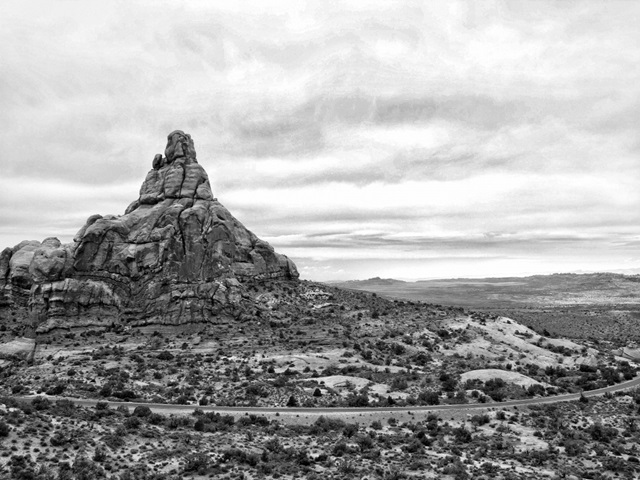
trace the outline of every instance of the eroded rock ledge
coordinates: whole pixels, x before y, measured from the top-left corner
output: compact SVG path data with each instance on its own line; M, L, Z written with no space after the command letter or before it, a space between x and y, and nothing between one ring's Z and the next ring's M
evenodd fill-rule
M197 162L193 139L182 131L169 133L165 155L156 155L151 169L142 185L139 198L127 208L124 215L91 216L70 244L62 244L56 237L40 241L25 241L0 253L0 321L26 317L41 334L57 328L154 325L179 325L240 317L251 309L251 300L241 284L250 279L296 280L299 276L294 263L248 230L213 196L207 174Z

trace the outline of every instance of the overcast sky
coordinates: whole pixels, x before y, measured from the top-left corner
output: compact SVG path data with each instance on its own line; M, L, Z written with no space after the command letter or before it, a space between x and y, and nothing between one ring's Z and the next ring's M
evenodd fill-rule
M155 154L164 151L167 133L177 128L192 134L200 162L208 172L215 196L248 228L295 261L303 278L321 280L379 277L414 278L503 275L640 268L640 1L327 2L103 2L82 1L5 3L0 18L0 247L55 235L68 242L91 214L120 214L135 197Z

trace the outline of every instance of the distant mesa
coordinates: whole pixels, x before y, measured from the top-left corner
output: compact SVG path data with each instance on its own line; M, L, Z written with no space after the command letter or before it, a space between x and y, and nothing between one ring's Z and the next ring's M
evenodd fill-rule
M373 277L365 280L353 280L342 282L336 282L347 286L350 284L362 286L371 285L381 285L379 286L387 285L391 285L407 283L407 282L400 280L388 278Z
M0 253L0 320L27 316L39 332L43 333L59 328L107 326L117 324L136 326L160 324L169 325L217 321L221 317L237 318L247 311L249 301L242 284L251 279L297 280L298 273L294 263L244 227L213 195L207 173L197 162L194 142L189 135L177 129L169 134L164 156L157 153L140 190L139 198L129 205L124 215L92 215L70 244L63 244L56 238L48 238L43 241L24 241Z

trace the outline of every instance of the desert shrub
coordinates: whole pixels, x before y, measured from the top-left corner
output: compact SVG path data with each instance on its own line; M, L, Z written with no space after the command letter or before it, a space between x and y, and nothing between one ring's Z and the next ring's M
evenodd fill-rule
M267 417L253 414L249 414L251 415L241 417L236 423L240 427L252 425L264 426L268 426L270 422Z
M592 439L599 442L608 443L614 438L616 437L618 432L615 428L603 426L601 423L597 422L589 427L586 431L591 434Z
M216 427L212 431L227 430L235 424L235 418L231 415L221 415L220 413L208 412L202 417L208 425Z
M390 345L391 352L396 355L400 355L404 354L406 350L405 346L395 342Z
M240 463L244 463L247 457L247 453L238 448L232 448L227 450L223 453L222 458L223 462L229 462L230 460L234 460Z
M411 358L411 362L417 365L425 366L430 364L433 360L431 356L428 354L424 352L419 352Z
M283 449L282 445L277 437L275 437L268 440L263 444L264 448L270 452L277 453L282 451Z
M437 331L437 333L442 339L446 339L449 338L450 334L451 333L447 330L445 329L441 329Z
M485 388L488 390L492 390L506 387L506 383L503 379L499 378L494 378L487 380L485 383Z
M125 419L123 423L124 427L130 430L134 430L140 427L141 421L137 416L131 416L126 418Z
M571 457L581 456L585 451L585 442L578 440L565 440L564 445L566 454Z
M126 389L124 390L115 391L111 394L115 397L124 400L131 400L136 398L137 396L132 390Z
M507 385L505 381L499 378L492 378L494 379L487 380L483 388L484 393L490 397L495 401L499 402L503 400L506 396L506 390Z
M268 396L268 392L265 387L266 386L262 383L251 383L250 385L246 387L245 391L247 395L252 395L261 397L265 397Z
M356 434L358 432L359 426L356 422L351 424L346 424L342 432L345 437L350 438Z
M312 426L310 430L310 434L316 434L342 430L346 427L346 422L340 419L326 417L321 415Z
M93 460L97 462L102 462L107 459L107 455L104 449L100 446L99 446L94 450Z
M431 441L428 435L426 430L421 429L417 431L416 432L414 436L419 440L421 444L426 446L430 446L432 442Z
M356 393L351 393L346 397L347 406L352 407L365 407L369 405L369 399L367 393L354 394Z
M31 403L35 410L39 411L48 410L51 406L51 401L47 398L40 396L38 396L33 399Z
M540 395L544 395L546 391L544 387L542 385L538 384L531 384L527 389L527 393L531 396Z
M8 462L5 465L10 468L11 479L30 479L35 478L35 472L33 462L30 456L16 455L12 455Z
M53 436L51 437L50 442L52 446L60 446L64 445L70 441L70 437L68 433L65 431L58 430L60 431L55 432Z
M106 384L102 386L98 393L99 393L100 396L105 397L110 397L112 394L112 387L110 384Z
M105 478L105 472L100 466L85 456L79 455L76 458L72 467L72 471L76 480L94 480L100 478Z
M46 391L47 395L54 395L52 396L60 395L63 393L66 388L66 385L64 384L59 383L54 386Z
M64 399L60 399L62 400L57 400L52 408L52 412L57 415L70 417L75 415L76 411L75 404L70 400Z
M403 480L407 478L407 474L404 473L396 467L394 467L387 471L384 475L384 480Z
M340 442L333 446L332 452L331 452L333 456L337 457L341 457L346 454L351 452L351 450L345 442Z
M133 415L137 417L149 417L152 413L151 409L147 406L139 405L140 406L136 406L133 412Z
M287 385L287 384L289 380L287 376L281 375L274 380L274 381L273 385L277 388L281 388Z
M197 431L201 432L205 431L205 430L207 423L203 418L199 418L194 424L194 430Z
M171 352L165 350L165 351L160 352L157 357L160 360L170 360L174 359L174 355L170 353Z
M448 377L447 379L442 382L442 389L447 392L452 392L456 390L458 383L457 379L453 377Z
M601 459L603 469L612 471L613 472L624 472L627 468L627 462L619 457L608 456Z
M148 422L153 425L158 425L164 422L165 418L163 415L156 413L152 413L147 419Z
M422 442L418 439L414 438L410 440L408 444L404 445L402 449L407 452L410 453L421 453L424 449Z
M111 449L115 450L125 445L124 438L120 435L115 433L111 433L102 437L102 442Z
M185 459L185 463L184 472L197 472L201 474L205 472L209 464L209 458L207 454L201 453L195 453L188 455Z
M6 437L8 436L10 431L10 427L3 421L0 421L0 437Z
M453 429L453 433L456 441L458 443L467 443L471 441L472 437L471 433L467 429L463 427L461 427Z
M394 390L404 390L408 388L408 383L405 377L401 376L395 376L392 381L391 384L391 389Z
M312 462L312 461L309 456L308 452L306 448L302 448L296 453L294 458L295 462L299 465L305 466L309 466ZM247 461L251 466L251 462L249 462L249 458L248 457Z
M450 475L454 475L454 479L468 479L469 477L467 473L465 465L461 462L459 458L456 458L454 461L445 466L442 471L445 474Z
M129 409L127 406L123 405L119 405L116 409L116 411L120 413L125 415L129 415Z
M430 390L424 390L418 394L418 400L421 404L432 405L438 405L440 402L440 396L438 392Z
M370 449L374 447L374 442L372 438L368 435L357 435L355 438L355 443L357 444L361 451L365 451Z
M490 417L486 414L483 414L479 415L473 415L470 420L472 424L477 425L477 426L484 425L490 422Z

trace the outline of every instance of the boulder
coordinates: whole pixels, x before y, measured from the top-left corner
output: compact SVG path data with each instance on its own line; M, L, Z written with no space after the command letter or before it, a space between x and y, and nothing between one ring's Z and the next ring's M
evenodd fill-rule
M18 337L8 342L0 343L0 358L11 359L11 358L28 359L33 353L36 346L35 340L31 338Z

